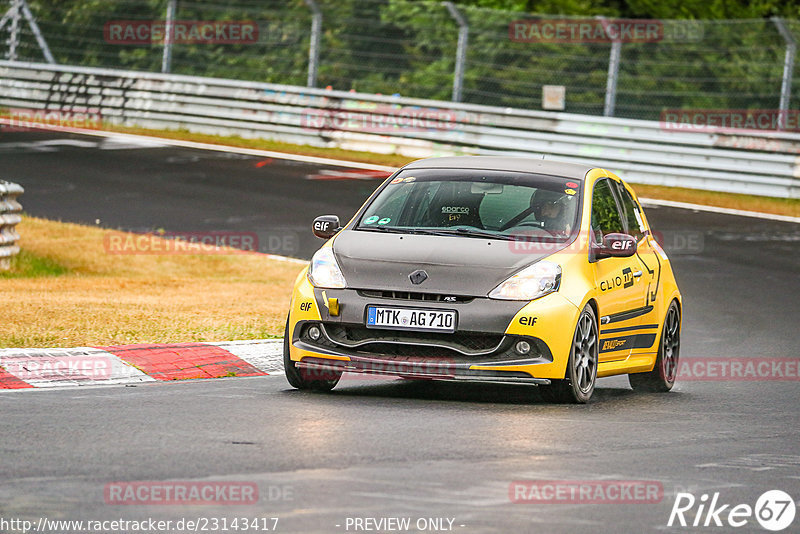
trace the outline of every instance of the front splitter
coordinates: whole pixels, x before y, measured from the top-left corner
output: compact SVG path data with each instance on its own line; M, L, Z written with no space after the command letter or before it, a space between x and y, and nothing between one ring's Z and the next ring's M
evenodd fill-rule
M521 372L480 370L466 369L443 363L424 361L399 361L372 359L330 360L321 358L307 357L295 363L298 368L323 372L344 372L393 376L415 379L514 384L543 385L550 385L552 380L531 377Z

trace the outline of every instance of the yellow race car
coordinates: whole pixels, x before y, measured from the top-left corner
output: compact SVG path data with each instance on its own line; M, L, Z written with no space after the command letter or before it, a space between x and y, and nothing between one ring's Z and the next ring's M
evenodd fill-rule
M286 326L284 345L285 374L290 384L299 389L331 390L344 373L371 373L410 378L538 385L545 397L554 401L585 403L591 398L598 377L626 374L633 389L647 391L669 391L675 382L680 345L681 297L668 258L654 238L634 191L616 175L603 169L576 164L515 157L472 156L422 159L403 167L382 184L343 228L333 215L317 217L312 224L315 235L328 240L296 280Z

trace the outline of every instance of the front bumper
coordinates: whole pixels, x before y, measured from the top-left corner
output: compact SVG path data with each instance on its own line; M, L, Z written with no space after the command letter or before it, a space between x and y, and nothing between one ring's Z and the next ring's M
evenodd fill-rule
M425 379L482 382L547 385L551 383L550 379L535 378L524 372L480 370L472 369L466 367L456 368L436 362L414 362L389 360L378 358L350 357L349 361L332 360L310 356L297 363L298 367L321 373L332 372L345 372L397 376L413 379Z
M413 294L382 294L376 291L314 289L302 275L295 288L289 320L290 357L300 367L317 371L341 371L426 379L536 384L549 384L552 378L563 378L578 308L556 293L531 302L493 300L486 298L461 298L456 301L442 301L441 296ZM368 329L364 327L367 306L372 305L458 310L458 328L454 334L423 333L388 329ZM526 341L531 348L526 354L514 349L519 341ZM313 340L309 333L311 326L316 326L319 333ZM330 308L331 299L336 299L338 310Z

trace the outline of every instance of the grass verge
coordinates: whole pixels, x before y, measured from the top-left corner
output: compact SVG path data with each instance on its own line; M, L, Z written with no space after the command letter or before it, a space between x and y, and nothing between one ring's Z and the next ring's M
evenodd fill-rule
M317 147L306 145L300 145L265 139L250 139L237 136L223 136L195 133L184 130L154 130L135 127L103 126L109 131L190 141L227 146L266 150L291 154L321 157L399 167L418 159L395 154L380 154L369 152L348 150L337 148Z
M262 255L246 253L203 255L120 255L105 253L104 237L110 230L27 217L19 224L22 252L13 260L11 271L0 273L0 284L5 295L0 343L1 347L66 347L142 343L212 341L267 338L282 335L286 310L294 280L303 265L274 260Z
M684 188L639 184L634 184L634 189L639 197L676 201L741 210L800 217L800 199L788 199L710 191L704 191Z

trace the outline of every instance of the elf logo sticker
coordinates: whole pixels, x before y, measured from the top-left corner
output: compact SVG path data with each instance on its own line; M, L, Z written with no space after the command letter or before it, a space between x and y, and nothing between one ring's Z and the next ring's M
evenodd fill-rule
M321 232L328 232L331 225L331 221L315 221L314 224L314 230Z

